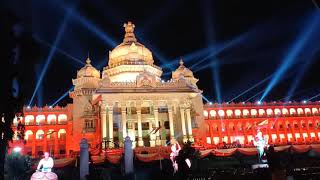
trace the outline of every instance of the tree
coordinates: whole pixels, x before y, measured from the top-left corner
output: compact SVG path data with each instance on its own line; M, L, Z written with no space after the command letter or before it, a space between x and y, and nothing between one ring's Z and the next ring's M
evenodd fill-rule
M26 177L29 173L30 170L31 172L31 158L28 156L24 156L22 155L18 152L13 152L13 153L7 156L6 159L5 169L6 169L8 179L20 180L25 179L26 179Z
M26 75L33 66L34 62L36 59L35 54L40 55L35 42L31 34L25 30L23 24L16 14L14 10L7 8L5 3L0 6L1 9L0 14L0 36L1 41L0 46L0 69L0 118L0 180L4 179L4 164L9 142L13 139L14 132L12 129L13 118L18 114L23 115L23 109L24 99L23 94L24 88L23 82L30 84L30 81L24 81L24 77L31 77ZM20 125L18 131L19 131L18 138L23 139L24 131L24 127Z

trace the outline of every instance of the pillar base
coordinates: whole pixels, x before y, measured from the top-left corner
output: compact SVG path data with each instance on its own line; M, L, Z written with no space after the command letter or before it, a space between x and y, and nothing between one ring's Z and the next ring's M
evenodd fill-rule
M150 147L155 147L156 145L155 140L150 140Z
M194 138L191 134L189 137L189 141L194 142Z
M157 136L156 139L156 146L160 146L161 144L161 140L159 136Z
M183 137L183 141L185 144L188 140L187 136L185 134Z
M143 142L142 138L138 138L138 145L139 147L144 146L144 142Z
M136 141L132 141L132 149L134 149L136 147L137 143Z

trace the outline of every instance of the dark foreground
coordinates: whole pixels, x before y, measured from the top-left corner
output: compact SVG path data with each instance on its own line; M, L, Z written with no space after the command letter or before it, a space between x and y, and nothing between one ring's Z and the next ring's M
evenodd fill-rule
M121 164L114 165L107 162L95 165L90 167L90 175L87 179L94 180L111 180L109 179L116 180L128 179L137 180L155 180L159 179L168 180L188 179L197 180L221 180L258 180L267 180L272 179L271 172L269 169L262 169L252 170L251 165L255 163L257 158L254 156L246 156L237 155L230 157L215 157L213 156L198 160L192 164L192 169L187 173L183 173L173 176L173 171L170 160L161 160L161 167L159 161L154 161L150 163L146 163L136 160L134 161L135 173L129 176L124 176L124 170ZM320 156L305 153L295 155L289 162L287 159L286 153L279 157L282 159L284 173L288 176L292 176L294 180L320 180ZM75 167L75 165L71 165L63 168L54 169L54 171L58 176L60 180L79 180L79 167ZM30 180L30 176L25 178Z

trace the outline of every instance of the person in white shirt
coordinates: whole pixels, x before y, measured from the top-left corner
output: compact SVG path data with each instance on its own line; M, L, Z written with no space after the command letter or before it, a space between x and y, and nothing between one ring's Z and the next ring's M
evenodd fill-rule
M51 172L51 168L53 167L54 163L53 159L50 156L49 158L49 154L50 153L46 152L44 154L45 157L42 159L40 161L37 167L37 171L39 171L41 167L42 165L42 167L41 171L44 172Z

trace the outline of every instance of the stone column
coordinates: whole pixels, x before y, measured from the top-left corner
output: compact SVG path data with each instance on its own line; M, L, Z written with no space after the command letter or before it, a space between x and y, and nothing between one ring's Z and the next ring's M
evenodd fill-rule
M212 123L208 123L210 136L210 140L211 144L214 144L214 138L213 131L213 127Z
M149 130L150 134L149 132L150 143L150 147L155 147L155 140L154 135L152 130L153 130L152 122L150 119L149 124Z
M187 108L186 110L187 124L188 129L189 141L193 142L194 140L192 132L191 116L190 109L190 108Z
M127 121L126 108L125 106L122 106L121 111L121 120L122 128L123 136L124 140L126 136L127 138L127 130L126 123Z
M168 113L169 119L170 133L170 139L174 141L175 141L174 131L173 118L172 106L168 106Z
M80 147L80 180L86 180L86 175L90 174L89 173L89 159L88 144L86 139L84 137L82 140L81 138Z
M187 138L186 132L185 119L185 109L182 107L180 107L181 122L182 129L183 141L183 142L187 142L188 139Z
M125 169L124 167L125 171L126 176L127 175L133 173L134 169L133 168L133 156L132 141L131 141L129 136L128 135L125 139L124 146L124 153Z
M108 123L109 129L109 142L110 140L109 144L109 147L113 148L114 147L113 138L113 106L111 106L109 107L108 116L108 121L109 125Z
M143 144L142 133L142 129L141 114L141 107L137 107L137 115L138 121L137 119L138 129L138 146L143 146L144 142Z
M44 134L44 138L43 136L44 140L43 138L44 144L44 146L43 151L46 152L48 151L47 146L47 133L46 135L47 131L45 129Z
M158 111L158 107L156 106L154 106L154 120L156 129L160 129L159 128L159 121L158 116L159 118L158 114L159 116ZM156 145L159 146L161 145L160 133L158 132L161 130L158 130L156 133Z
M31 136L33 137L32 142L32 156L35 157L36 157L37 153L36 155L36 133L35 133Z
M106 107L103 103L101 106L100 116L101 118L101 129L102 139L107 137L107 127L106 112Z
M58 131L54 132L54 154L57 158L58 153L59 155L58 148L59 150L58 139L58 132L56 132Z

